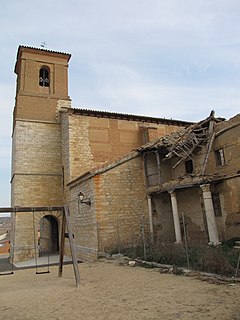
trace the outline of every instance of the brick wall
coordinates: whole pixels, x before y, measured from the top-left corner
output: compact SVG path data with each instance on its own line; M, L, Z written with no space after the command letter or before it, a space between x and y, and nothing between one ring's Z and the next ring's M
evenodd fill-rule
M18 54L15 71L17 75L17 90L16 103L14 111L14 119L23 119L55 121L55 113L58 99L70 100L68 94L68 62L69 56L64 54L51 52L43 50L21 47ZM44 66L49 68L49 77L50 83L49 87L43 87L39 86L39 70Z
M0 244L0 254L6 254L10 252L10 241L8 240L4 240L6 241L1 241Z

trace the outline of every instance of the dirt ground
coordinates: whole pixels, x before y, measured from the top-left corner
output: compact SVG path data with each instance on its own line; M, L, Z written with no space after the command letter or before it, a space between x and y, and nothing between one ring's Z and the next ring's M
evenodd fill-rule
M99 319L135 319L139 320L146 319L170 320L175 319L193 320L197 319L240 320L240 284L231 285L227 284L221 285L212 284L184 276L179 276L168 274L160 274L157 269L146 269L138 267L120 266L115 262L100 261L92 264L80 263L81 284L79 288L75 287L75 283L72 265L64 266L62 279L57 277L58 267L51 267L51 274L36 275L34 269L17 270L14 275L0 276L0 320L7 320L63 320L82 319L86 320Z

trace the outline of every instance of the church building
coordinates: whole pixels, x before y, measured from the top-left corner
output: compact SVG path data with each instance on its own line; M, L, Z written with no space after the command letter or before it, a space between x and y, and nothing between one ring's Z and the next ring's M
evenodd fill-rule
M75 246L79 259L95 260L100 252L108 252L122 246L137 243L144 226L146 235L153 240L181 242L182 222L181 215L177 208L177 203L175 189L187 189L188 197L191 193L189 187L194 185L194 198L202 199L197 205L196 212L191 212L192 218L185 217L191 227L189 234L195 233L199 239L217 243L226 237L225 228L217 226L214 215L213 202L204 201L203 186L197 191L198 187L211 181L205 178L198 179L194 178L194 166L190 161L199 150L207 150L200 154L206 169L202 174L203 178L209 169L207 163L215 144L211 137L217 122L218 132L228 127L235 135L238 129L239 117L229 126L221 119L212 118L203 125L203 130L197 131L193 124L185 121L83 109L73 108L68 93L68 65L71 54L23 46L19 46L15 70L17 76L16 97L13 118L12 149L12 207L53 207L69 205L70 211L70 221L73 229ZM61 212L52 212L18 213L13 216L15 235L13 260L17 261L32 258L35 254L42 255L47 249L56 254L59 249L59 230L61 230ZM190 134L200 132L194 141L187 136L185 147L170 150L179 132L186 132L190 125ZM231 182L234 189L239 183L239 173L234 159L240 155L233 151L232 156L232 176L235 182ZM187 184L175 182L187 173L173 170L177 162L187 170L188 177ZM185 196L179 191L180 208L184 208ZM239 200L233 210L239 223ZM239 147L239 138L233 138L234 148ZM163 159L170 151L175 152L166 161ZM187 216L194 202L188 203ZM217 193L220 179L215 179ZM173 137L167 140L170 145L164 142L164 137ZM228 209L226 206L223 214L227 216ZM163 184L172 180L176 181L164 186ZM219 151L219 161L224 157ZM220 225L225 225L225 221L219 221ZM215 226L211 229L210 225L213 221ZM237 190L232 196L237 198ZM194 142L196 149L190 144ZM160 139L161 143L155 144ZM205 217L210 214L210 219ZM223 131L229 134L229 130Z

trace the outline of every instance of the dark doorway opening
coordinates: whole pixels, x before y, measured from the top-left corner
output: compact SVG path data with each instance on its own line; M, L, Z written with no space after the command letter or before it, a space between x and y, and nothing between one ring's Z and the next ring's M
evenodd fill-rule
M57 219L51 215L45 215L40 221L39 243L39 256L42 256L50 254L55 254L59 252L59 240L58 223Z

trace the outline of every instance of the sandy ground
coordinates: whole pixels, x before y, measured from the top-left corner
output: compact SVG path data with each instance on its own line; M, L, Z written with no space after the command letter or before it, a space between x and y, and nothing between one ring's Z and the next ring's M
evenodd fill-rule
M6 320L63 320L82 319L86 320L99 319L148 319L168 320L177 319L192 320L197 319L240 320L240 284L228 285L219 285L203 282L194 278L159 273L158 269L146 269L138 267L120 266L113 262L100 261L92 264L79 264L81 277L81 284L79 288L75 287L75 283L72 265L65 265L62 279L57 277L58 267L51 267L51 274L36 275L34 269L17 270L14 275L0 276L0 320Z

